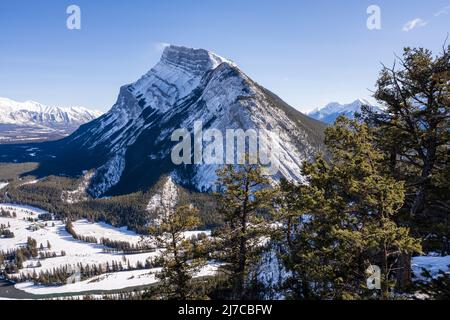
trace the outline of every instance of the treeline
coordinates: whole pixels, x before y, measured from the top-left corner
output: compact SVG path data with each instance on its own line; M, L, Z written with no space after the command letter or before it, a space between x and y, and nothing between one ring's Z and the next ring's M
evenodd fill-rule
M146 210L149 200L158 189L158 184L146 192L141 192L104 199L95 199L89 198L84 201L76 203L67 203L62 200L61 195L63 191L76 190L82 179L73 179L62 177L50 176L32 185L22 185L18 182L9 184L7 202L23 205L28 205L40 208L49 212L47 216L42 216L42 220L50 220L54 217L59 220L66 220L75 221L81 219L87 219L91 221L103 221L113 226L126 226L131 230L144 235L148 234L147 222L152 219L152 214ZM215 207L215 200L211 195L193 192L180 188L179 193L179 200L181 204L191 203L200 209L201 228L211 228L221 224L221 218Z
M54 258L65 256L66 256L66 252L63 250L62 250L59 255L55 252L46 251L42 252L39 252L39 259L42 260Z
M66 265L53 268L50 270L43 270L39 272L33 271L33 273L23 273L17 276L6 276L7 279L17 282L23 282L32 281L35 285L52 286L59 286L64 285L71 281L82 281L90 279L94 277L109 273L140 270L158 268L161 264L159 259L149 260L144 263L138 262L134 266L128 260L124 258L123 261L114 261L103 264L86 264L78 263L75 265Z
M130 242L112 240L107 238L101 238L99 243L103 245L108 248L102 249L106 253L114 253L121 252L125 254L133 254L150 252L154 252L156 249L155 247L150 245L137 243L138 244L128 243Z
M28 172L32 171L38 167L38 163L2 163L0 166L0 181L11 181L18 178L21 175L27 172Z
M53 219L53 215L49 213L42 213L38 215L38 219L46 222L48 221L52 221Z
M113 301L135 300L143 300L143 292L136 290L132 292L123 291L125 292L120 292L112 294L104 294L100 296L102 297L97 297L93 295L85 295L81 297L71 297L55 298L55 300L76 301L84 300L88 301L95 300L110 301L115 300Z
M23 185L11 183L8 190L8 202L21 205L28 205L40 208L47 211L58 220L69 220L73 221L81 219L87 219L90 221L103 221L114 226L126 226L135 231L141 233L146 233L144 226L148 218L148 213L145 209L148 202L147 195L141 192L107 199L90 199L77 203L67 203L62 200L61 195L63 191L71 190L75 190L78 186L80 179L73 179L62 177L50 176L32 185Z
M81 281L109 272L106 267L102 266L101 264L85 265L77 264L75 267L71 265L66 265L54 268L50 270L42 271L38 273L34 269L33 273L21 273L20 275L7 278L16 282L21 282L32 281L35 285L52 286L60 286L66 284L71 277L80 276L76 279ZM120 262L117 266L114 262L114 270L119 271L123 270L123 266ZM108 269L113 270L113 268L108 267Z

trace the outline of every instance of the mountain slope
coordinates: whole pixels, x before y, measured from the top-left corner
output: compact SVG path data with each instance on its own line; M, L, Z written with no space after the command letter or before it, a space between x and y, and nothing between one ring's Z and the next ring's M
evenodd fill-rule
M46 106L35 101L18 102L5 98L0 98L0 143L9 143L23 141L38 141L61 138L70 134L76 130L81 125L95 119L101 115L101 112L93 111L80 107L67 108Z
M278 148L278 157L272 161L280 168L275 178L283 177L302 182L301 161L311 159L322 147L324 124L309 118L289 106L271 92L261 87L247 76L232 62L205 50L171 46L166 48L159 63L151 70L136 82L121 88L117 102L110 111L101 117L83 126L70 136L60 141L39 145L36 154L42 164L34 174L40 175L57 174L79 175L84 170L96 169L88 191L95 197L128 193L150 187L163 175L171 175L176 183L200 191L211 190L215 185L217 164L176 165L171 162L171 151L176 142L170 141L173 131L180 128L188 128L192 133L194 122L202 121L204 129L213 128L223 133L228 129L258 129L266 142ZM23 145L9 148L10 154L21 162L26 159L18 151ZM280 129L276 137L270 133L275 129Z
M334 123L337 118L342 115L350 118L354 118L355 113L361 113L362 106L366 105L375 110L379 110L379 108L373 105L366 100L362 99L358 99L353 102L348 104L342 104L335 102L330 103L323 107L314 110L308 113L308 117L309 116L313 118L324 122L330 124Z

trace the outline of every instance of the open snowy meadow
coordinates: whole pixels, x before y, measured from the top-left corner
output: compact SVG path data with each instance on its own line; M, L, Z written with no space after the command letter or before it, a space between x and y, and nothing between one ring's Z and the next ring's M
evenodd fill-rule
M106 273L89 279L61 286L41 286L28 282L19 283L15 285L16 289L37 295L68 293L83 293L91 291L109 291L148 285L158 282L154 274L160 269L125 270L129 267L136 268L138 264L145 265L146 261L155 259L161 252L160 248L144 253L128 254L112 252L105 246L101 244L89 243L74 239L66 230L64 222L58 220L44 221L38 218L40 214L45 214L45 211L32 207L8 204L0 204L0 209L15 213L15 217L0 217L0 225L8 226L9 230L14 233L14 238L0 238L0 251L6 252L25 246L29 237L35 239L40 252L48 252L57 255L47 258L39 257L25 261L22 269L12 277L23 275L51 271L58 267L69 266L75 269L77 264L88 265L105 265L120 264L124 266L124 271ZM126 228L116 228L105 223L91 223L86 220L80 220L73 223L73 227L77 235L85 237L105 238L110 240L130 243L138 246L144 240L141 236ZM214 273L217 268L215 264L210 264L199 272L198 276L204 276ZM194 236L203 232L199 231L193 231L188 233L186 237Z

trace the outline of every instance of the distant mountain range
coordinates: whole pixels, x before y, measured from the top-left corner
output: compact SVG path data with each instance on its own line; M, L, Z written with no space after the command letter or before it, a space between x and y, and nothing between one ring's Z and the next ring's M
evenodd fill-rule
M55 140L69 135L79 128L79 126L98 118L102 113L98 111L94 111L79 107L68 108L47 106L37 102L32 101L20 102L5 98L0 98L0 143L10 143Z
M320 121L330 124L334 123L339 116L343 115L349 118L354 118L355 113L361 113L361 109L363 105L367 105L373 110L380 110L379 107L373 105L365 99L358 99L353 102L348 104L342 104L335 102L330 103L323 107L318 108L308 113L308 116Z
M208 191L215 186L216 174L219 164L175 165L170 158L172 149L177 143L171 141L172 132L183 127L192 133L194 122L202 121L204 130L212 128L220 131L225 136L226 129L255 129L261 132L268 132L278 128L276 137L265 135L272 147L276 147L279 151L274 161L279 170L276 179L283 177L296 181L303 181L301 167L304 160L311 160L317 152L323 149L325 124L301 113L287 104L277 96L248 77L236 64L209 51L169 45L164 51L160 61L148 72L134 83L122 87L115 105L103 116L84 125L67 138L58 141L31 145L0 145L0 161L35 161L40 162L39 169L32 173L39 177L50 175L80 175L87 169L95 172L89 182L88 191L94 197L110 196L129 193L150 188L163 176L170 176L176 184L198 191ZM30 147L34 147L32 159L25 151Z

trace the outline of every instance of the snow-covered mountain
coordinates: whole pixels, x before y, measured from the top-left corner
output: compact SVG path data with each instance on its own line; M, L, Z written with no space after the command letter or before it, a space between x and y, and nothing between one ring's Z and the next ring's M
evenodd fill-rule
M5 98L0 98L0 143L9 142L38 141L60 138L68 135L74 132L81 125L91 121L99 117L102 113L98 111L94 111L79 107L68 108L47 106L37 102L32 101L20 102Z
M335 102L330 103L323 107L317 108L307 114L313 118L324 122L330 124L334 123L339 116L343 115L349 118L354 118L355 113L361 113L361 109L364 105L368 106L372 109L378 110L379 108L373 105L365 99L358 99L353 102L348 104L342 104Z
M41 145L35 153L42 163L35 175L62 174L80 174L85 170L95 169L95 173L90 183L89 192L95 197L128 193L148 188L154 184L164 175L170 175L177 184L200 191L210 190L215 185L217 165L175 165L171 160L171 151L176 142L170 141L173 131L180 128L186 128L192 132L194 121L202 121L204 129L213 128L225 133L225 129L257 129L261 132L268 132L278 128L279 132L276 137L265 135L266 142L278 147L278 157L274 160L279 168L278 178L282 176L293 180L302 181L301 168L302 161L312 158L322 146L325 125L304 115L288 105L275 95L252 80L234 63L206 50L174 46L168 46L157 65L136 82L122 87L116 103L108 113L82 127L70 136L60 141ZM13 151L13 146L8 152L19 160L26 160Z

